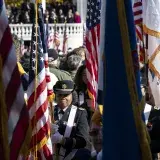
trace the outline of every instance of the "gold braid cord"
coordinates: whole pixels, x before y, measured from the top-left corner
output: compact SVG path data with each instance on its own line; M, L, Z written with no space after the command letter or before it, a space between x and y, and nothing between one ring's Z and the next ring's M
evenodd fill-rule
M143 25L143 29L146 34L159 38L160 38L160 32L149 29L146 25Z
M7 108L5 102L5 97L3 84L2 71L2 60L0 56L0 138L2 150L5 160L9 160L9 155L10 149L9 151L8 135L8 117Z
M35 84L34 88L35 86L34 90L35 94L34 95L34 103L38 103L36 102L37 90L37 79L38 69L37 71L38 63L38 46L36 45L36 60L35 64L36 62L35 67L36 67L35 74ZM34 26L36 30L36 32L35 30L37 36L38 29L38 4L37 0L36 0L35 7L35 12L36 10L35 14L36 12L35 21L35 26ZM33 143L34 143L35 148L34 153L34 160L38 159L37 150L38 152L37 140L37 136L36 136ZM35 114L34 125L36 129L36 134L37 132L37 128L36 121L37 117L36 119L36 113ZM36 35L36 43L37 45L38 40ZM34 105L37 107L37 104ZM35 112L36 112L36 108L35 107Z
M141 147L142 160L152 160L151 152L150 150L148 137L146 129L146 126L145 126L141 116L142 114L142 110L144 106L143 99L142 102L139 102L138 97L136 85L135 76L134 71L132 58L131 53L132 53L131 50L129 37L128 28L126 17L125 7L124 0L117 0L117 5L119 24L121 33L123 49L123 55L125 63L126 72L128 81L128 86L130 94L133 112L134 114L134 118L136 126L136 128L139 139L140 149Z

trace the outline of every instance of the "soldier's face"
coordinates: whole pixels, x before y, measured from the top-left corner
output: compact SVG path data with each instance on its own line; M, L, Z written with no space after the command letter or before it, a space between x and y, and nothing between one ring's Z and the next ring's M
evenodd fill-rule
M72 100L72 94L66 95L61 94L57 94L56 101L57 99L58 106L62 109L69 106L71 104Z

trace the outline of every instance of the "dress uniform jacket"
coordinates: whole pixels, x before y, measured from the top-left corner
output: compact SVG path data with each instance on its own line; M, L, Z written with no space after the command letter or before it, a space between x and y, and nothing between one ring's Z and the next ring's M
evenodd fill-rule
M74 149L80 149L85 148L87 144L89 141L89 128L87 120L87 114L86 110L81 108L77 108L77 110L74 121L74 127L73 125L72 130L69 138L66 138L65 141L64 145L62 147L66 149L66 153L65 156L66 156ZM64 113L61 119L59 119L60 108L59 110L58 106L55 106L55 110L54 115L55 120L59 122L56 124L60 127L59 128L58 130L61 135L64 135L65 131L69 116L71 110L71 106L68 107ZM61 145L59 144L57 144L58 151L60 149Z
M160 152L160 110L154 109L152 109L149 117L149 121L148 119L149 124L151 124L151 127L149 127L149 132L151 140L151 149L152 153L156 153Z

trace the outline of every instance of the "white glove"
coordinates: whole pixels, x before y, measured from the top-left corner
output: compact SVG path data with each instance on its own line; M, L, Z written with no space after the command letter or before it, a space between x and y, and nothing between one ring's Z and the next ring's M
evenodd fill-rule
M51 139L53 144L61 143L63 138L63 134L62 136L58 131L56 133L51 135Z
M58 125L52 123L51 126L51 133L53 134L57 132L59 127Z

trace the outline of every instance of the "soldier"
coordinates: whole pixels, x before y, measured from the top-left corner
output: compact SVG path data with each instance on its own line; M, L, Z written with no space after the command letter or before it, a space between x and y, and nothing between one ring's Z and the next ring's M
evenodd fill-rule
M87 145L89 141L89 128L87 120L87 114L86 110L82 108L78 108L72 104L72 91L73 93L75 87L73 82L69 80L64 80L62 81L57 81L56 85L54 87L54 91L56 95L57 106L55 106L54 117L57 125L52 125L52 134L51 138L53 144L56 144L56 152L57 150L59 160L89 160L90 158L90 151L84 147L88 146Z

